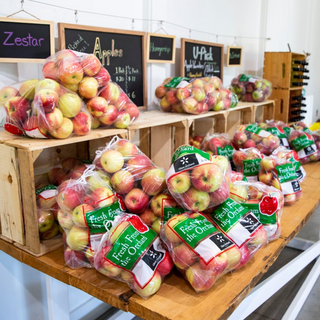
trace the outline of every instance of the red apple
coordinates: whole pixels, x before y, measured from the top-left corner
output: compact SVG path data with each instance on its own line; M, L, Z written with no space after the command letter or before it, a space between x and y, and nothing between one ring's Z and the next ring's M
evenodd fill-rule
M165 95L160 101L160 105L161 109L165 112L170 112L172 111L172 107L168 100L167 101L167 97Z
M40 239L42 240L46 240L51 239L59 234L59 228L58 224L54 221L54 222L51 228L48 230L44 232L40 232Z
M42 124L43 123L39 124L39 117L33 116L31 116L25 120L23 124L23 128L26 132L27 135L31 135L32 137L32 131L36 129L38 129L42 135L46 137L47 132L45 128Z
M82 101L78 95L74 93L66 93L59 97L58 107L62 113L64 117L71 118L75 117L80 111L82 106Z
M83 77L83 71L80 63L77 62L73 60L61 60L59 64L58 70L58 74L61 81L68 84L75 84L80 83Z
M101 187L94 190L91 195L91 199L93 200L95 208L101 208L106 207L111 205L115 202L116 198L112 191L109 188L105 187Z
M144 192L152 196L157 194L163 190L166 186L166 176L165 171L159 168L155 168L146 172L143 176L141 181L141 185Z
M23 122L28 116L27 111L30 110L30 106L28 102L25 98L17 96L11 98L6 101L5 106L7 112L10 118L18 122Z
M126 195L124 201L126 206L129 211L129 212L136 213L142 213L147 207L149 202L149 198L147 194L142 191L141 189L135 188L134 188Z
M88 234L88 230L87 228L83 228L76 225L74 225L69 232L68 232L66 241L68 246L73 250L80 251L84 250L89 243L88 244L89 239Z
M105 86L110 80L110 75L108 71L103 67L102 66L98 73L94 76L97 81L98 81L99 87Z
M130 120L131 122L135 120L139 117L139 111L138 107L134 104L132 103L128 103L126 108L126 112L129 114L130 118Z
M105 88L101 91L100 96L106 99L108 103L114 105L119 98L120 94L120 91L118 87L115 83L109 82Z
M246 140L243 144L243 148L247 148L256 147L256 144L254 140L250 139Z
M126 110L127 106L127 103L129 103L129 99L127 95L123 92L120 92L120 94L118 100L114 103L116 104L114 104L117 109L117 110L121 111L122 110Z
M86 258L83 252L79 251L72 250L70 247L67 247L64 252L64 258L66 263L69 267L73 269L77 269L83 267L86 263Z
M72 219L75 225L77 225L81 227L87 227L86 218L85 214L89 212L95 211L94 210L94 208L90 205L86 204L82 204L78 206L72 211Z
M56 67L56 65L54 61L47 61L49 62L45 63L42 69L43 76L46 78L51 79L58 82L60 80L58 76L58 71Z
M167 185L169 190L171 194L182 194L186 192L190 187L191 185L191 181L189 173L186 171L184 172L182 172L170 177L167 181Z
M8 87L3 87L0 91L0 106L4 106L7 100L8 100L13 97L17 96L19 94L18 90L13 87L6 86Z
M117 151L121 153L123 157L129 158L133 156L138 154L139 152L138 148L134 144L127 140L123 139L122 139L117 142Z
M149 283L142 289L136 282L134 282L133 287L133 291L134 291L140 296L144 298L147 298L152 295L158 291L160 287L162 282L160 273L156 271L153 277Z
M123 170L119 170L112 175L111 182L112 186L115 191L121 194L126 194L132 190L134 185L134 179L132 175L129 171Z
M162 217L163 213L163 208L168 207L175 207L178 205L177 204L171 195L166 194L164 193L160 193L152 198L151 203L151 207L152 211L156 216L161 217Z
M241 258L240 262L236 268L234 269L236 270L240 269L243 266L250 260L250 252L247 247L248 246L244 245L240 248L239 247L241 254Z
M176 96L176 91L171 90L167 92L165 97L166 97L167 102L171 105L179 101L177 97Z
M59 98L58 94L53 90L49 89L42 89L36 92L34 100L36 105L46 113L50 113L51 112L56 108L58 104Z
M211 288L215 281L216 281L216 277L211 273L213 272L202 270L199 264L200 263L197 263L188 268L185 275L187 279L196 292L201 292L206 291Z
M192 187L182 196L183 201L182 205L189 210L195 212L200 212L206 209L209 205L210 201L210 197L208 193L207 192L199 191Z
M84 190L80 189L75 185L67 187L62 187L62 191L59 187L59 192L57 197L57 201L61 209L67 211L71 211L76 207L82 203L82 199L84 195ZM69 181L65 181L67 182L71 181L70 179Z
M153 167L153 165L150 159L146 156L142 154L138 154L140 155L136 155L129 159L129 160L126 165L126 168L130 171L136 181L142 178L145 173Z
M174 248L172 252L172 257L175 265L180 269L185 270L187 269L199 260L199 258L188 246L183 243Z
M161 276L165 276L169 274L171 271L174 265L172 260L168 252L166 252L165 255L164 259L160 262L157 268L157 270L160 274Z
M114 124L115 127L120 129L124 129L128 127L131 121L131 119L129 113L126 111L120 111L118 114L118 115Z
M48 130L55 130L59 128L62 125L63 121L63 115L61 111L57 108L54 108L52 112L43 114L39 114L39 119L42 126Z
M53 130L49 130L49 132L54 138L63 139L67 138L72 134L73 130L73 125L72 121L68 118L63 118L63 121L61 125L58 129Z
M38 84L39 80L35 79L31 79L26 81L25 81L20 85L19 92L21 96L22 97L28 100L30 100L34 99L35 94L36 90L36 85Z
M101 68L101 64L99 60L95 55L91 54L87 56L81 61L81 65L85 74L88 76L94 76L99 72Z
M82 165L79 165L73 168L70 173L69 176L70 179L74 179L76 180L80 178L83 174L84 172L87 168L88 167L84 164L80 164Z
M78 89L79 93L83 98L90 99L96 96L98 92L98 81L93 77L84 77L79 84L79 88Z
M230 271L236 268L239 264L241 260L241 253L240 249L236 246L233 246L233 247L227 250L226 252L227 258L228 256L228 261L227 270Z
M38 226L39 232L45 232L52 228L54 221L55 221L54 216L51 212L50 210L38 210L37 214L38 216Z
M114 173L122 168L124 164L124 160L122 154L119 152L115 150L110 149L106 151L101 155L100 162L104 170L109 173Z
M48 173L48 180L50 184L58 186L64 181L67 179L67 175L65 171L61 168L57 167L53 167Z
M199 264L201 268L201 269L209 271L211 271L213 276L217 276L215 277L222 275L223 273L226 269L228 265L228 257L226 253L221 253L221 254L217 256L208 263L205 263L203 259L200 259Z
M78 135L84 135L88 134L91 128L91 118L89 114L84 112L80 112L72 119L73 127L73 132Z
M208 163L210 164L204 164L193 169L191 173L191 181L195 189L199 191L209 192L213 192L219 188L223 181L223 175L221 171L217 165Z
M186 113L197 114L198 102L195 98L191 97L189 97L182 101L182 105L183 109Z
M102 116L99 117L99 121L103 124L105 125L109 125L114 124L118 117L118 111L115 106L111 105L107 105L105 112Z
M75 158L66 158L61 161L61 165L65 172L68 173L76 167L79 166L81 166L83 163L79 160Z
M57 215L57 219L61 227L65 230L70 230L74 224L72 217L72 213L66 212L68 211L64 211L60 209L59 208Z
M140 214L139 215L140 218L146 225L151 226L154 222L154 221L158 219L158 218L153 212L150 208L147 208Z
M166 94L168 90L169 89L163 86L158 86L155 91L155 94L158 99L159 99L163 98Z

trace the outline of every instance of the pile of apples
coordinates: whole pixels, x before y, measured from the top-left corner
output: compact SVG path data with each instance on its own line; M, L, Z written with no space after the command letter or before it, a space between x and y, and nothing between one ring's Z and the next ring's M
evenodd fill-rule
M315 130L317 131L312 131L312 136L314 140L314 141L317 148L318 154L317 156L319 160L320 158L320 130Z
M263 129L278 137L280 141L280 146L286 147L286 148L290 149L290 148L286 133L282 127L278 125L277 126L277 122L273 120L269 121L267 119L266 123L262 122L258 123L258 126Z
M306 163L319 160L318 151L318 149L314 141L313 136L302 130L291 130L289 137L289 141L291 149L295 150L297 152L299 160L302 164L306 164Z
M69 50L62 50L47 59L42 71L45 78L49 78L59 82L63 86L74 92L78 93L86 103L86 106L93 118L93 122L92 127L94 128L112 125L117 128L126 128L133 121L139 117L139 110L135 104L131 101L118 85L110 80L110 75L106 69L102 66L99 60L95 55L80 53Z
M199 135L192 137L190 135L189 141L189 145L190 145L198 149L200 149L203 141L204 140L204 136Z
M109 145L103 150L99 154L94 161L95 165L109 175L112 189L122 197L128 211L132 213L139 214L145 211L149 205L150 199L154 196L163 191L166 187L166 174L164 170L154 165L151 160L138 149L134 144L127 140L123 139L118 139L117 141Z
M162 227L160 235L170 254L175 265L184 276L196 292L201 292L206 291L212 287L216 280L226 273L236 269L239 265L241 260L241 251L233 242L228 239L211 224L204 216L199 213L184 213L173 217ZM213 245L214 240L208 240L212 238L224 243L226 248L215 251L210 248L210 244ZM192 243L193 238L191 236L197 237L196 248ZM184 228L191 231L183 233ZM203 243L203 250L199 249ZM203 231L200 234L199 230Z
M272 86L271 82L265 79L260 78L253 76L245 74L241 74L237 76L239 77L233 79L231 83L232 90L238 97L239 101L254 102L260 102L264 101L268 99L272 92Z
M94 258L94 265L97 271L110 278L127 283L130 288L141 297L146 299L158 291L162 283L165 276L170 273L173 263L169 254L162 246L161 242L157 234L141 221L139 217L135 215L123 214L116 222L108 234L103 238ZM132 251L137 252L136 256L132 255Z
M207 135L204 139L202 145L202 150L206 151L206 152L210 151L214 155L219 155L227 157L230 160L232 160L232 156L235 150L232 144L232 141L228 134L221 133L221 134L217 133L213 133L215 134Z
M230 90L222 88L222 80L214 76L213 77L197 78L190 81L186 81L187 78L166 78L162 85L158 86L155 91L155 95L159 102L161 109L166 112L170 112L196 114L206 113L210 110L219 111L228 109L236 106L237 101Z
M263 183L267 185L272 186L277 189L281 191L284 197L284 205L291 205L297 201L300 197L302 193L299 182L297 178L296 171L294 166L291 161L271 156L269 157L264 157L260 163L259 180Z
M256 124L251 124L247 125L242 125L238 126L234 135L233 139L233 143L236 149L243 148L249 148L254 147L260 150L260 152L266 155L270 155L275 149L279 147L280 142L279 138L275 135L271 134L270 132L266 131L261 128Z

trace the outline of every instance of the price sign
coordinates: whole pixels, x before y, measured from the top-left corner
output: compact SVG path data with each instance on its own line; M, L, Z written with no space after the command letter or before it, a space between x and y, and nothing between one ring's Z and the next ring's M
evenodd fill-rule
M236 46L228 46L227 55L227 66L241 66L242 58L242 47Z
M148 33L147 46L148 57L147 62L152 63L150 62L159 63L175 63L175 36L156 34L152 33Z

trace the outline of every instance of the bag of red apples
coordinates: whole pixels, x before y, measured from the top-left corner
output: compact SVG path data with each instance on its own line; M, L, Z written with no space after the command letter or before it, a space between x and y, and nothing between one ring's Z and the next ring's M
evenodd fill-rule
M114 221L112 229L104 235L96 252L94 259L94 265L97 271L110 278L127 283L130 288L141 297L145 299L156 293L159 289L165 276L170 273L173 265L170 255L162 246L159 236L155 232L142 222L138 215L123 214Z
M68 50L62 50L47 58L42 70L44 77L53 79L74 92L78 93L84 100L87 108L93 118L92 125L93 129L100 127L112 126L123 129L127 127L133 121L139 117L139 110L136 106L116 83L111 81L109 72L102 66L98 58L93 54L89 54Z
M251 211L229 197L228 199L217 207L208 217L213 222L214 226L228 238L234 242L240 250L241 254L241 261L237 268L238 269L247 263L254 255L257 251L267 243L267 234L260 221Z
M241 261L241 250L227 237L222 233L200 213L184 213L173 217L162 227L160 236L168 250L176 267L184 276L196 292L201 292L209 290L218 279L226 273L239 268Z
M317 161L319 160L318 152L316 144L315 144L313 136L306 132L302 130L292 130L290 133L289 137L289 141L291 148L295 150L297 152L299 160L302 165L308 163L308 162Z
M68 138L71 134L80 135L87 135L91 128L91 116L84 103L77 93L73 92L51 79L44 79L42 80L32 79L9 87L5 87L0 90L0 105L4 106L7 115L4 127L7 132L18 135L23 135L34 138L52 138L63 139Z
M234 135L233 142L236 149L243 148L247 148L254 147L258 149L262 153L266 155L270 155L280 144L279 138L271 133L261 128L256 124L250 124L246 125L242 125L238 126Z
M266 123L260 123L259 126L267 131L271 133L279 138L280 142L279 146L285 147L289 149L290 149L289 143L287 137L287 135L283 128L277 124L277 121L271 120L267 120Z
M249 182L258 181L258 175L260 167L260 162L263 157L263 155L257 148L251 147L251 148L236 150L233 155L233 163L235 164L237 171L241 172L247 179Z
M316 130L314 131L310 131L312 132L312 136L314 140L315 144L317 148L318 153L318 157L320 160L320 130Z
M219 166L210 161L212 157L207 153L190 146L185 145L178 148L174 153L172 160L172 164L167 173L166 178L167 186L170 193L178 204L187 211L200 212L218 205L227 199L229 195L229 189L223 173L220 169Z
M278 239L281 231L280 226L280 221L284 204L284 198L281 191L271 186L268 186L261 182L251 182L237 181L233 183L235 187L230 192L230 198L241 204L244 207L250 210L258 219L263 226L267 234L267 240L272 241Z
M59 207L57 217L60 225L64 230L66 234L64 255L66 264L72 268L89 267L93 267L93 257L102 237L112 226L112 222L117 215L125 210L122 200L110 189L108 181L105 180L104 173L94 169L94 166L89 166L83 174L78 180L72 179L64 181L58 188L57 200Z
M163 191L166 187L166 179L164 169L158 167L130 141L116 137L103 149L97 150L94 162L95 166L109 175L112 189L121 196L129 213L142 214L148 207L152 197Z
M302 193L301 187L299 182L297 178L296 170L292 162L283 158L281 159L273 156L262 158L260 163L259 180L267 185L272 186L277 189L281 191L284 197L284 205L291 205L299 199Z
M211 110L217 111L224 110L235 107L237 104L237 100L231 91L222 87L222 82L220 78L214 76L212 77L207 77L191 79L184 77L166 78L162 84L156 88L155 95L162 110L166 112L197 114L205 113Z
M272 154L272 156L274 156L278 158L283 159L290 161L293 165L295 169L298 181L302 182L306 176L306 173L299 160L298 154L295 150L291 150L284 147L278 147Z

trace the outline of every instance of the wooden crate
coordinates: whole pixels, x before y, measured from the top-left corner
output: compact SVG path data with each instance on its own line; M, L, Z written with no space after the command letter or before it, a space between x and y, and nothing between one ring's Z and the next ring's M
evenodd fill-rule
M266 120L270 120L275 119L275 101L273 100L267 100L263 102L253 103L254 109L254 121L257 122L265 122Z
M139 118L128 127L128 135L130 140L133 140L138 130L139 132L139 146L142 152L149 156L155 164L167 170L171 164L171 158L175 149L179 146L184 144L188 144L188 122L185 114L167 113L156 110L149 111L140 113Z
M123 129L98 129L85 136L75 136L64 140L52 139L31 139L23 137L14 137L10 139L5 132L1 133L2 138L0 146L0 171L2 183L0 197L0 206L1 238L16 245L26 251L36 256L40 256L57 248L62 245L62 238L58 237L48 240L40 241L38 228L36 199L35 190L35 183L38 178L58 164L60 160L69 157L76 157L80 159L93 159L95 155L95 151L98 147L103 145L116 135L127 138L127 130Z

